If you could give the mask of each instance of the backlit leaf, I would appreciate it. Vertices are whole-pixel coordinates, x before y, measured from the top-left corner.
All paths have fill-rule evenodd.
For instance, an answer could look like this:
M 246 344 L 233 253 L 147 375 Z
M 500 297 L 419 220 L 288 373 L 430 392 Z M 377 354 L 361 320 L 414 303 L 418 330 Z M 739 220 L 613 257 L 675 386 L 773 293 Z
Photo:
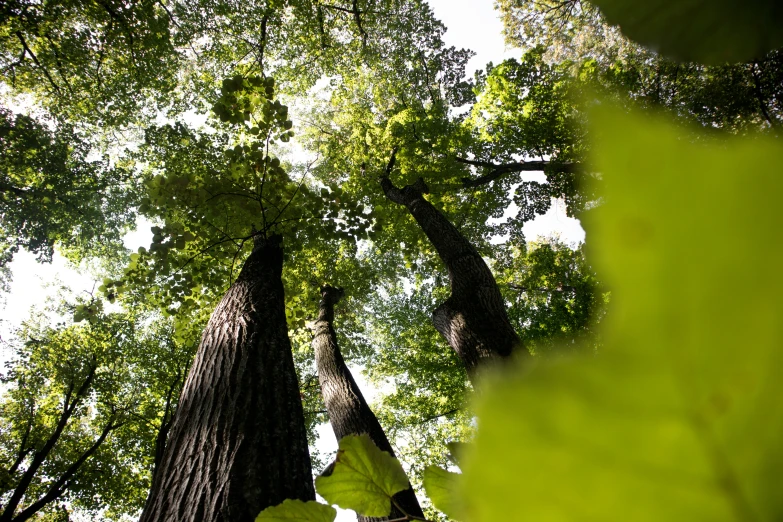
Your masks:
M 315 484 L 318 492 L 324 499 L 345 509 L 351 509 L 362 515 L 373 517 L 389 516 L 391 509 L 391 496 L 409 487 L 407 477 L 398 460 L 377 447 L 366 434 L 356 436 L 351 434 L 340 440 L 338 453 L 335 461 L 323 474 L 316 478 Z

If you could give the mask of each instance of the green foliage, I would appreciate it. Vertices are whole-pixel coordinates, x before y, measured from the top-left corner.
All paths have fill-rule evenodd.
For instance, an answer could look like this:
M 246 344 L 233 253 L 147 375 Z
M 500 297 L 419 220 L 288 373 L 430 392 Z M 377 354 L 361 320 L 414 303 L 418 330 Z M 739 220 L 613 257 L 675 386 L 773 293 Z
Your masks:
M 111 164 L 108 158 L 89 159 L 91 144 L 79 136 L 71 126 L 63 125 L 53 130 L 43 123 L 25 115 L 16 115 L 0 107 L 0 248 L 3 253 L 0 265 L 8 263 L 20 247 L 38 255 L 40 260 L 51 261 L 55 246 L 74 257 L 107 255 L 121 248 L 121 237 L 134 222 L 133 207 L 138 200 L 139 194 L 129 183 L 132 174 L 124 165 Z
M 149 1 L 129 3 L 116 0 L 106 0 L 90 3 L 74 0 L 39 2 L 27 0 L 9 0 L 0 9 L 0 65 L 3 71 L 3 83 L 14 93 L 29 93 L 51 113 L 67 118 L 74 124 L 80 121 L 88 121 L 99 126 L 122 126 L 140 118 L 144 107 L 165 101 L 168 93 L 174 90 L 176 83 L 175 74 L 182 56 L 172 43 L 170 18 L 162 3 Z
M 429 466 L 424 470 L 423 481 L 423 486 L 427 495 L 430 499 L 435 507 L 453 519 L 457 520 L 461 518 L 462 509 L 459 503 L 459 497 L 457 487 L 457 481 L 459 474 L 453 473 L 436 466 Z
M 106 286 L 106 291 L 157 287 L 161 307 L 171 314 L 188 314 L 212 305 L 238 272 L 255 236 L 276 232 L 286 236 L 286 248 L 296 251 L 306 240 L 314 241 L 320 232 L 327 238 L 356 239 L 368 219 L 358 208 L 344 205 L 339 211 L 336 206 L 339 199 L 327 189 L 325 201 L 310 189 L 305 167 L 297 183 L 287 173 L 287 166 L 272 151 L 276 143 L 288 141 L 293 134 L 286 106 L 276 99 L 273 78 L 250 76 L 229 78 L 224 82 L 221 96 L 213 107 L 215 115 L 230 126 L 211 133 L 198 133 L 181 124 L 148 130 L 145 145 L 135 158 L 146 163 L 144 179 L 149 194 L 139 209 L 163 224 L 152 228 L 153 243 L 132 256 L 124 277 Z M 325 208 L 331 217 L 342 216 L 339 225 L 330 219 L 324 227 L 320 218 Z
M 633 45 L 624 38 L 618 29 L 607 24 L 598 8 L 593 3 L 582 0 L 498 0 L 495 5 L 503 22 L 503 32 L 507 42 L 511 45 L 522 49 L 532 49 L 540 47 L 546 50 L 545 56 L 548 62 L 555 63 L 571 60 L 577 62 L 594 59 L 603 66 L 610 65 L 626 54 Z
M 781 87 L 781 51 L 775 50 L 749 64 L 708 66 L 692 63 L 678 63 L 662 58 L 649 59 L 644 52 L 628 56 L 624 61 L 615 63 L 608 69 L 596 70 L 588 63 L 584 69 L 585 76 L 593 76 L 597 84 L 616 93 L 616 102 L 626 104 L 631 100 L 637 105 L 644 107 L 665 107 L 682 120 L 691 120 L 702 125 L 707 129 L 719 129 L 733 133 L 743 133 L 760 129 L 771 130 L 780 123 L 782 117 L 780 104 L 776 101 Z
M 470 117 L 466 122 L 478 136 L 482 151 L 475 157 L 503 162 L 512 160 L 512 156 L 540 157 L 549 156 L 556 162 L 566 162 L 580 159 L 580 146 L 579 119 L 569 96 L 570 62 L 550 66 L 543 61 L 543 48 L 537 48 L 522 55 L 521 60 L 509 59 L 496 66 L 488 66 L 485 73 L 480 73 L 476 88 L 479 98 L 472 108 Z
M 536 354 L 547 355 L 557 348 L 568 344 L 595 349 L 599 343 L 596 326 L 605 313 L 605 306 L 609 296 L 586 259 L 584 244 L 574 249 L 554 239 L 526 243 L 525 249 L 511 244 L 497 250 L 494 267 L 496 278 L 509 304 L 509 316 L 527 347 Z
M 346 436 L 339 441 L 339 449 L 335 461 L 315 481 L 317 492 L 328 502 L 346 509 L 351 509 L 362 515 L 373 517 L 387 516 L 391 511 L 392 496 L 409 487 L 408 479 L 398 460 L 377 448 L 367 434 Z
M 174 342 L 171 323 L 140 313 L 103 313 L 94 302 L 76 304 L 60 303 L 52 312 L 61 315 L 68 310 L 96 309 L 89 321 L 74 325 L 63 324 L 49 325 L 45 315 L 26 322 L 7 345 L 11 356 L 2 379 L 3 392 L 0 402 L 0 495 L 6 516 L 36 513 L 55 518 L 64 514 L 57 504 L 66 503 L 69 508 L 114 520 L 140 509 L 146 499 L 155 458 L 155 440 L 170 421 L 195 345 Z M 9 506 L 15 495 L 20 504 Z
M 783 158 L 779 142 L 759 138 L 693 142 L 682 130 L 646 115 L 596 109 L 594 162 L 606 178 L 606 202 L 587 222 L 593 263 L 613 291 L 612 306 L 603 329 L 605 348 L 599 358 L 563 360 L 501 377 L 478 403 L 479 428 L 474 452 L 467 454 L 462 490 L 470 520 L 524 519 L 571 520 L 778 520 L 783 507 L 773 483 L 783 456 L 777 439 L 783 426 L 777 370 L 781 365 L 778 295 L 782 282 L 775 262 L 781 247 L 768 239 L 781 224 L 773 205 L 780 184 L 775 170 Z M 731 248 L 719 247 L 731 237 Z
M 293 500 L 289 499 L 278 505 L 264 509 L 256 518 L 256 522 L 262 522 L 266 521 L 273 522 L 299 521 L 306 522 L 332 522 L 336 516 L 336 511 L 333 507 L 325 505 L 312 501 L 305 502 L 298 500 Z
M 108 441 L 116 453 L 90 457 L 104 466 L 75 481 L 68 500 L 78 510 L 110 506 L 109 518 L 136 509 L 146 483 L 155 428 L 165 425 L 174 380 L 188 365 L 172 355 L 187 345 L 191 351 L 215 303 L 235 278 L 257 235 L 284 235 L 286 312 L 309 430 L 325 419 L 313 368 L 309 328 L 321 283 L 339 284 L 349 291 L 339 310 L 340 342 L 349 361 L 362 363 L 375 383 L 394 388 L 380 400 L 378 415 L 417 487 L 423 482 L 436 505 L 454 514 L 443 484 L 449 441 L 468 439 L 477 425 L 465 401 L 465 369 L 430 325 L 430 311 L 448 295 L 446 271 L 406 210 L 385 200 L 375 178 L 386 170 L 398 186 L 423 177 L 432 189 L 428 197 L 490 261 L 517 327 L 538 355 L 562 353 L 562 348 L 627 352 L 644 333 L 639 359 L 608 356 L 582 366 L 547 363 L 489 399 L 505 417 L 482 413 L 479 452 L 494 452 L 476 468 L 490 476 L 476 489 L 497 504 L 486 511 L 503 520 L 517 512 L 492 495 L 505 492 L 518 503 L 520 486 L 507 476 L 522 473 L 542 501 L 559 495 L 604 520 L 628 513 L 617 507 L 638 497 L 640 506 L 668 520 L 665 502 L 647 506 L 658 486 L 645 487 L 673 449 L 686 465 L 701 465 L 686 446 L 656 440 L 691 429 L 671 402 L 672 361 L 682 360 L 673 332 L 689 329 L 688 310 L 704 307 L 721 327 L 716 346 L 753 344 L 741 376 L 726 380 L 741 390 L 753 382 L 759 333 L 777 308 L 770 302 L 754 316 L 713 312 L 714 307 L 737 308 L 706 284 L 725 279 L 747 260 L 736 256 L 713 271 L 702 267 L 728 253 L 777 259 L 770 240 L 715 216 L 731 207 L 733 216 L 744 216 L 751 204 L 732 207 L 723 196 L 748 194 L 734 173 L 774 171 L 747 158 L 722 177 L 718 145 L 698 155 L 689 150 L 669 159 L 678 174 L 661 177 L 661 164 L 671 146 L 659 129 L 631 143 L 636 123 L 623 123 L 622 150 L 602 149 L 589 164 L 585 111 L 570 95 L 593 88 L 626 106 L 663 107 L 706 128 L 741 134 L 761 129 L 772 135 L 782 120 L 781 54 L 775 50 L 752 64 L 709 66 L 668 62 L 624 39 L 590 3 L 567 0 L 499 0 L 508 28 L 530 51 L 486 70 L 469 83 L 463 76 L 470 52 L 443 45 L 444 28 L 420 0 L 335 1 L 277 0 L 236 5 L 225 0 L 101 2 L 11 2 L 0 7 L 0 58 L 9 95 L 29 94 L 58 121 L 51 126 L 7 113 L 0 136 L 3 149 L 1 270 L 17 247 L 31 248 L 47 259 L 55 245 L 76 254 L 107 255 L 137 211 L 152 222 L 152 243 L 136 252 L 98 288 L 108 302 L 164 315 L 155 343 L 125 346 L 143 334 L 125 329 L 117 336 L 127 353 L 150 360 L 112 365 L 122 383 L 156 382 L 135 413 L 148 421 L 122 425 Z M 555 242 L 525 244 L 522 224 L 549 209 L 553 197 L 565 199 L 569 214 L 595 213 L 604 200 L 646 213 L 644 220 L 620 218 L 619 238 L 650 237 L 638 256 L 627 256 L 596 235 L 593 258 Z M 356 491 L 338 491 L 336 502 L 387 515 L 392 488 L 399 486 L 399 464 L 352 439 L 342 444 L 332 475 L 318 478 L 320 484 L 364 484 Z M 109 315 L 97 299 L 70 307 L 78 333 L 103 329 Z M 586 443 L 580 457 L 608 463 L 596 479 L 559 446 L 549 454 L 515 439 L 521 435 L 541 444 Z M 632 307 L 619 279 L 600 286 L 593 271 L 602 258 L 607 279 L 622 259 L 626 279 L 651 285 Z M 477 185 L 466 184 L 493 173 L 494 164 L 544 161 L 547 183 L 535 183 L 512 167 Z M 28 393 L 52 412 L 62 385 L 61 371 L 49 363 L 35 382 L 60 382 L 56 393 L 42 384 Z M 744 302 L 755 302 L 747 287 L 772 274 L 744 272 L 723 286 Z M 627 437 L 644 450 L 642 471 L 617 473 L 628 444 L 619 438 L 628 427 Z M 266 512 L 271 519 L 307 517 L 304 505 L 289 503 Z M 718 220 L 723 232 L 693 236 L 695 212 L 704 220 Z M 667 252 L 682 256 L 643 281 L 634 280 Z M 772 222 L 775 201 L 764 199 L 751 209 L 760 223 Z M 721 370 L 713 360 L 688 359 L 689 376 Z M 610 287 L 616 320 L 596 333 L 595 322 L 602 318 Z M 612 176 L 608 157 L 633 167 L 626 180 Z M 216 116 L 198 130 L 182 113 L 206 113 Z M 17 407 L 9 433 L 19 439 L 26 413 Z M 677 144 L 710 140 L 689 127 Z M 713 402 L 731 410 L 735 397 L 722 389 Z M 486 222 L 503 216 L 512 202 L 520 209 L 507 223 Z M 79 416 L 85 434 L 104 416 Z M 73 334 L 62 353 L 87 342 Z M 290 140 L 312 155 L 305 163 Z M 497 432 L 497 448 L 480 442 Z M 170 120 L 148 124 L 161 110 Z M 498 235 L 509 235 L 506 244 L 489 244 Z M 612 179 L 650 185 L 622 187 Z M 612 181 L 606 191 L 591 179 Z M 754 187 L 766 199 L 776 191 Z M 96 498 L 94 487 L 111 479 Z M 705 466 L 701 478 L 716 479 Z M 314 506 L 316 520 L 328 513 Z M 677 467 L 663 471 L 682 478 Z M 628 194 L 648 196 L 643 204 Z M 308 90 L 320 79 L 321 92 Z
M 546 51 L 543 56 L 545 62 L 561 66 L 569 61 L 578 66 L 579 80 L 601 80 L 591 86 L 618 92 L 616 103 L 669 107 L 678 117 L 693 119 L 708 128 L 719 128 L 734 132 L 775 126 L 781 119 L 778 93 L 780 89 L 780 52 L 772 49 L 746 58 L 747 63 L 727 64 L 722 60 L 710 66 L 694 63 L 678 63 L 649 50 L 621 35 L 617 27 L 610 25 L 596 7 L 588 1 L 556 0 L 533 1 L 525 0 L 500 0 L 497 5 L 502 15 L 507 36 L 522 48 L 533 49 L 539 46 Z M 657 10 L 656 3 L 641 6 L 627 5 L 628 10 Z M 690 3 L 672 3 L 672 8 L 696 9 Z M 686 35 L 692 35 L 689 21 L 683 21 Z M 662 22 L 663 32 L 673 35 L 667 22 Z M 743 11 L 754 17 L 760 16 L 743 5 Z M 661 12 L 654 12 L 653 17 L 666 18 Z M 693 17 L 701 23 L 708 17 Z
M 783 36 L 779 29 L 783 21 L 783 8 L 774 0 L 756 0 L 750 3 L 727 0 L 705 4 L 693 1 L 659 0 L 640 3 L 632 3 L 621 0 L 595 0 L 595 4 L 603 11 L 610 23 L 621 26 L 623 33 L 632 39 L 663 53 L 682 60 L 717 65 L 727 62 L 749 61 L 760 57 L 772 50 L 783 46 Z
M 570 62 L 551 65 L 545 62 L 542 48 L 536 48 L 522 55 L 519 60 L 509 59 L 496 66 L 489 65 L 485 71 L 477 74 L 476 91 L 478 99 L 462 126 L 472 135 L 472 141 L 460 155 L 464 157 L 469 152 L 474 158 L 479 176 L 468 176 L 465 182 L 477 184 L 473 197 L 480 198 L 493 217 L 500 217 L 513 201 L 519 211 L 505 222 L 494 227 L 491 233 L 502 235 L 511 234 L 514 241 L 520 242 L 523 224 L 549 211 L 553 198 L 564 199 L 568 215 L 577 215 L 597 200 L 597 195 L 589 190 L 584 180 L 590 171 L 583 166 L 586 144 L 583 112 L 573 98 L 583 87 L 581 79 L 574 75 L 574 65 Z M 543 170 L 546 175 L 546 182 L 531 181 L 523 177 L 529 170 Z M 532 160 L 542 162 L 536 169 L 514 168 Z

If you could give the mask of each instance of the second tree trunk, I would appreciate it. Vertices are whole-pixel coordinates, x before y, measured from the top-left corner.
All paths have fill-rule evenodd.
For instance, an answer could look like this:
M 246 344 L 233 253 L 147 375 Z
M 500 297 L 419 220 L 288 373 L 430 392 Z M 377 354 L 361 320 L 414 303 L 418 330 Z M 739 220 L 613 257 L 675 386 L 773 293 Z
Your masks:
M 338 346 L 333 324 L 334 316 L 334 306 L 343 295 L 343 290 L 326 286 L 321 289 L 322 298 L 320 303 L 318 319 L 315 324 L 315 335 L 312 343 L 315 354 L 316 364 L 323 397 L 332 428 L 338 441 L 347 435 L 366 433 L 380 449 L 394 455 L 393 450 L 380 424 L 364 398 L 350 371 L 344 361 Z M 394 496 L 394 500 L 409 515 L 424 517 L 413 489 L 410 487 Z M 404 514 L 394 507 L 390 518 L 401 518 Z M 359 516 L 359 521 L 382 520 Z

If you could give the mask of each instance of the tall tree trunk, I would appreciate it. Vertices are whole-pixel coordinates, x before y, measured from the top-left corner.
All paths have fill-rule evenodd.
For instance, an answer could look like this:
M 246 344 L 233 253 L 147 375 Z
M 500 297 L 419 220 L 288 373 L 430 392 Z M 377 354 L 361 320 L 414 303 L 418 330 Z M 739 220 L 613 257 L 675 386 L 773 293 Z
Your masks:
M 334 314 L 334 306 L 343 295 L 343 290 L 326 286 L 321 289 L 322 298 L 320 302 L 318 319 L 315 325 L 315 334 L 312 342 L 321 389 L 331 425 L 338 440 L 347 435 L 367 433 L 373 442 L 382 450 L 394 455 L 393 450 L 380 424 L 367 403 L 344 361 L 339 348 L 333 326 Z M 394 501 L 409 515 L 423 517 L 422 511 L 412 487 L 394 496 Z M 390 518 L 400 518 L 405 516 L 394 506 Z M 386 520 L 386 518 L 373 518 L 358 516 L 360 522 L 375 520 Z
M 463 361 L 469 376 L 473 380 L 477 369 L 489 360 L 506 358 L 515 352 L 523 354 L 527 353 L 508 318 L 504 301 L 491 271 L 475 248 L 440 211 L 423 197 L 429 190 L 422 179 L 401 189 L 395 187 L 387 176 L 382 176 L 381 187 L 389 200 L 405 206 L 423 230 L 448 269 L 452 295 L 433 312 L 433 324 Z
M 279 236 L 267 241 L 259 240 L 234 283 L 214 311 L 204 332 L 198 352 L 183 389 L 162 459 L 141 518 L 141 522 L 251 522 L 264 509 L 288 499 L 313 500 L 315 496 L 299 388 L 287 332 L 281 276 L 283 257 Z

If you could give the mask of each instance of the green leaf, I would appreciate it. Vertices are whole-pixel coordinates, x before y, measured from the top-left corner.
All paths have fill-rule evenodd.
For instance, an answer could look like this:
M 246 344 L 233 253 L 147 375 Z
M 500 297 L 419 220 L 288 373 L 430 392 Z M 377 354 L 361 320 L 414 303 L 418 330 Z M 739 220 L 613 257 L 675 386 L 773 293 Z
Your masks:
M 332 507 L 313 501 L 304 502 L 300 500 L 287 499 L 281 504 L 264 509 L 256 518 L 256 522 L 262 521 L 275 522 L 289 522 L 293 521 L 310 522 L 332 522 L 336 516 L 336 510 Z
M 317 491 L 328 502 L 345 509 L 351 509 L 364 516 L 375 517 L 388 516 L 391 512 L 391 496 L 409 487 L 408 479 L 398 460 L 386 452 L 382 451 L 375 445 L 367 434 L 347 436 L 340 440 L 336 460 L 315 481 Z
M 605 204 L 585 215 L 593 262 L 612 291 L 612 309 L 603 323 L 604 350 L 596 357 L 554 361 L 498 378 L 478 403 L 479 429 L 473 451 L 466 455 L 462 490 L 470 520 L 583 520 L 684 521 L 781 520 L 783 501 L 779 491 L 779 471 L 783 465 L 783 400 L 783 386 L 778 374 L 783 365 L 783 332 L 781 328 L 783 275 L 779 268 L 783 247 L 777 239 L 783 224 L 778 202 L 783 189 L 783 149 L 778 141 L 757 137 L 714 141 L 649 117 L 604 108 L 594 115 L 593 167 L 603 178 Z
M 619 25 L 626 36 L 661 53 L 686 61 L 696 61 L 708 64 L 717 65 L 727 62 L 743 62 L 758 58 L 770 51 L 783 46 L 783 5 L 777 0 L 753 0 L 749 2 L 740 2 L 736 0 L 720 0 L 709 2 L 698 0 L 651 0 L 643 2 L 630 2 L 626 0 L 596 0 L 595 4 L 600 8 L 611 24 Z
M 457 483 L 461 475 L 459 474 L 447 471 L 437 466 L 429 466 L 424 470 L 423 479 L 423 485 L 427 495 L 430 499 L 435 507 L 452 519 L 461 519 L 462 509 L 459 503 L 459 493 L 457 490 Z

